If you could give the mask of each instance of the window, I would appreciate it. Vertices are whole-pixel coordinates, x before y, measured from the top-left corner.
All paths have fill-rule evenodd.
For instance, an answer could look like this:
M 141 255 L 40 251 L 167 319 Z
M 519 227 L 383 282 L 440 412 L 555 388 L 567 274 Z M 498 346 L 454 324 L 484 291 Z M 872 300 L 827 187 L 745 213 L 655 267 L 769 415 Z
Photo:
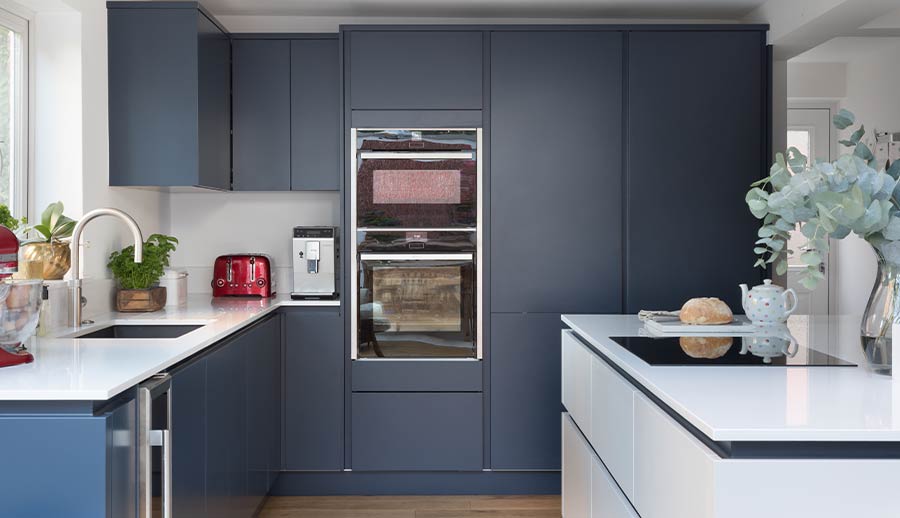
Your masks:
M 28 88 L 28 21 L 0 8 L 0 202 L 9 206 L 13 216 L 24 216 L 27 212 L 27 149 L 28 137 L 27 124 L 28 104 L 27 100 Z

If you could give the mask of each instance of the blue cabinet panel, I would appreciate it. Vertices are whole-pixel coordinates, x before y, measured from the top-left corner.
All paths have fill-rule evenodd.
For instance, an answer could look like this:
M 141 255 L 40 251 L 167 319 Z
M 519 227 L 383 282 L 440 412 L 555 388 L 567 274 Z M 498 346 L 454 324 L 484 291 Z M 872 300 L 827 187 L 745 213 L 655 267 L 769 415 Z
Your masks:
M 561 440 L 560 436 L 561 386 L 560 331 L 563 327 L 559 314 L 492 314 L 491 319 L 491 468 L 496 469 L 560 469 Z
M 266 191 L 290 190 L 291 171 L 290 40 L 262 40 L 236 39 L 233 43 L 233 190 Z
M 171 390 L 170 428 L 173 439 L 172 448 L 172 482 L 173 510 L 174 516 L 187 516 L 201 518 L 206 516 L 207 414 L 206 359 L 201 359 L 172 373 Z
M 344 466 L 344 317 L 336 308 L 306 308 L 284 311 L 286 335 L 284 355 L 284 410 L 285 469 L 291 470 L 341 471 Z
M 290 41 L 290 80 L 291 96 L 290 103 L 291 125 L 291 190 L 336 190 L 340 189 L 341 97 L 340 65 L 338 39 L 307 39 Z
M 452 109 L 461 110 L 482 108 L 483 48 L 484 33 L 477 31 L 351 31 L 345 34 L 345 41 L 349 41 L 350 107 L 354 109 Z
M 143 4 L 138 9 L 123 3 L 110 3 L 107 18 L 108 30 L 109 138 L 109 184 L 115 186 L 199 186 L 223 189 L 230 188 L 230 47 L 227 35 L 196 7 Z
M 247 505 L 247 424 L 245 402 L 247 375 L 242 341 L 236 339 L 227 343 L 207 357 L 207 476 L 206 483 L 208 516 L 225 518 L 249 516 L 254 510 Z
M 762 270 L 754 269 L 753 245 L 759 223 L 749 212 L 742 200 L 750 184 L 764 175 L 766 138 L 765 77 L 765 33 L 753 31 L 657 32 L 630 32 L 628 58 L 628 123 L 626 312 L 633 313 L 643 309 L 678 309 L 690 297 L 715 296 L 721 298 L 736 311 L 741 309 L 738 282 L 759 282 Z M 704 149 L 712 150 L 716 158 L 707 166 L 699 166 L 696 151 L 699 135 Z
M 134 404 L 132 400 L 103 416 L 40 416 L 0 417 L 0 442 L 9 446 L 4 451 L 2 464 L 15 469 L 0 469 L 0 515 L 21 518 L 42 518 L 60 516 L 75 518 L 118 517 L 129 518 L 136 516 L 136 493 Z
M 238 339 L 244 351 L 244 367 L 247 372 L 247 382 L 245 399 L 247 418 L 247 450 L 248 454 L 247 477 L 249 502 L 254 508 L 260 504 L 269 490 L 272 470 L 279 470 L 280 463 L 274 456 L 279 448 L 280 439 L 274 431 L 280 430 L 280 377 L 274 364 L 279 360 L 281 335 L 280 320 L 275 317 L 257 325 L 245 335 Z M 272 465 L 273 459 L 277 465 Z
M 481 392 L 483 387 L 483 363 L 479 361 L 456 361 L 404 360 L 398 361 L 379 360 L 353 362 L 351 376 L 353 392 L 423 392 L 427 391 L 440 392 Z
M 622 285 L 622 67 L 623 37 L 619 32 L 538 31 L 534 32 L 494 32 L 491 36 L 490 222 L 491 284 L 491 312 L 568 312 L 613 313 L 621 311 Z
M 353 393 L 352 398 L 352 425 L 351 429 L 352 469 L 362 471 L 389 471 L 394 470 L 481 471 L 483 455 L 483 406 L 481 393 Z

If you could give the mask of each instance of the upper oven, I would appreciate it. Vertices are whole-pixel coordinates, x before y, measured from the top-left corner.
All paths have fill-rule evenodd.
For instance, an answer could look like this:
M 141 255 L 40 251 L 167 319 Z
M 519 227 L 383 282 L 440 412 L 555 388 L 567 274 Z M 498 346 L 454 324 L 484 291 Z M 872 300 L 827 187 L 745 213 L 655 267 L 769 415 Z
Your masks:
M 375 228 L 445 229 L 476 228 L 478 213 L 478 132 L 474 129 L 422 130 L 397 130 L 356 129 L 354 137 L 355 145 L 355 169 L 353 190 L 356 228 L 361 230 Z

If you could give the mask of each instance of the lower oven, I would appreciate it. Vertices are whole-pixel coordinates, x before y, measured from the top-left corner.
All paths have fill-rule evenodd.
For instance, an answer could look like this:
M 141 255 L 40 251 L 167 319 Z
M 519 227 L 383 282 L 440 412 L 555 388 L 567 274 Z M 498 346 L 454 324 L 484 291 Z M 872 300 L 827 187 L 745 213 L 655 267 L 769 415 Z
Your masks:
M 477 292 L 476 255 L 474 251 L 448 253 L 361 252 L 357 259 L 356 314 L 352 327 L 352 359 L 481 359 L 479 334 L 480 324 Z

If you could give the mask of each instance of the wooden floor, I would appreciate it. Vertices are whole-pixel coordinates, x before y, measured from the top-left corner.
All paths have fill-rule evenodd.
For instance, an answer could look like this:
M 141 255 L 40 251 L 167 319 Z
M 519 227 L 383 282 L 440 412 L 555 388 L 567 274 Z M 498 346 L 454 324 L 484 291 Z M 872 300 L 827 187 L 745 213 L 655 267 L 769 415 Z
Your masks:
M 347 496 L 325 497 L 269 497 L 259 517 L 264 518 L 561 518 L 560 497 L 556 495 L 544 496 Z

